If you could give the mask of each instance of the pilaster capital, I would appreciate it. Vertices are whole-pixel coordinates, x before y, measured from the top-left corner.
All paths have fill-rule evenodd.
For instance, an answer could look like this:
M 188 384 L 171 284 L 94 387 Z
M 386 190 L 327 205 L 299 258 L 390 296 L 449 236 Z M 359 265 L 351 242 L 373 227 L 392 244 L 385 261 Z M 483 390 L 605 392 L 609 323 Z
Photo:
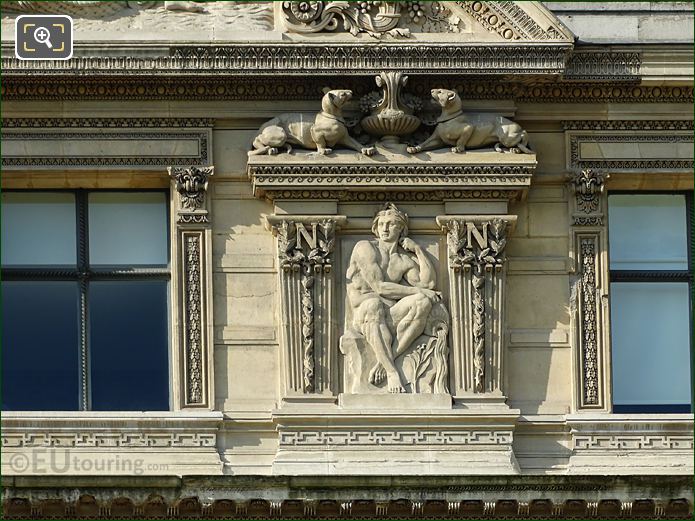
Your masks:
M 177 221 L 182 224 L 193 223 L 205 223 L 209 222 L 208 213 L 206 202 L 206 196 L 209 180 L 214 172 L 214 166 L 192 166 L 188 167 L 169 167 L 168 170 L 169 175 L 172 180 L 179 195 L 178 216 Z

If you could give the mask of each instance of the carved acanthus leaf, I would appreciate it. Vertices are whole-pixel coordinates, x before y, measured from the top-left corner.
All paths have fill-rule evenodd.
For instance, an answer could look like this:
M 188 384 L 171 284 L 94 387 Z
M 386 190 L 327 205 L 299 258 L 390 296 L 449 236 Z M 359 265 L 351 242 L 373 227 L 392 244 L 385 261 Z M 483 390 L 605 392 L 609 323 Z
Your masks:
M 586 214 L 591 214 L 599 211 L 600 203 L 600 195 L 603 191 L 605 181 L 609 176 L 597 170 L 587 168 L 570 173 L 568 177 L 570 186 L 575 195 L 576 205 L 577 210 Z
M 188 168 L 180 167 L 172 167 L 168 168 L 170 177 L 175 181 L 176 189 L 180 195 L 181 205 L 183 212 L 205 212 L 205 195 L 208 187 L 209 177 L 213 175 L 214 167 L 197 167 L 193 166 Z

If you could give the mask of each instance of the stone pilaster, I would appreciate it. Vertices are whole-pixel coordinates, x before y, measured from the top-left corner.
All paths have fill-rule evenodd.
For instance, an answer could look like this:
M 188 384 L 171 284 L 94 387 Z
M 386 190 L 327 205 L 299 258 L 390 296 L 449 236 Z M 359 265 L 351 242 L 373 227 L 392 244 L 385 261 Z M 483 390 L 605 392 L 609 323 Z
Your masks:
M 447 234 L 447 242 L 452 321 L 452 391 L 455 401 L 462 402 L 504 403 L 506 399 L 503 388 L 504 376 L 504 311 L 506 272 L 506 249 L 507 236 L 512 230 L 516 222 L 516 216 L 511 215 L 453 216 L 437 216 L 437 222 Z
M 336 350 L 335 283 L 334 265 L 337 229 L 346 222 L 346 217 L 337 215 L 318 215 L 306 216 L 284 215 L 270 215 L 266 220 L 277 240 L 278 261 L 281 307 L 281 322 L 280 335 L 281 347 L 282 395 L 283 403 L 297 402 L 334 401 L 338 391 Z
M 175 203 L 174 228 L 174 253 L 172 261 L 176 278 L 172 281 L 172 293 L 176 299 L 173 306 L 175 329 L 174 344 L 179 347 L 173 351 L 177 369 L 175 379 L 175 408 L 214 408 L 213 374 L 212 280 L 211 232 L 207 196 L 208 179 L 213 173 L 213 167 L 169 167 L 169 174 L 172 181 Z
M 571 223 L 571 247 L 575 275 L 575 302 L 573 319 L 575 324 L 576 366 L 575 372 L 577 385 L 575 402 L 577 409 L 607 409 L 609 402 L 607 380 L 608 368 L 607 341 L 607 305 L 601 297 L 607 293 L 607 248 L 606 225 L 604 211 L 605 203 L 603 195 L 605 182 L 609 175 L 591 169 L 583 169 L 568 174 L 568 184 L 573 196 L 570 203 Z

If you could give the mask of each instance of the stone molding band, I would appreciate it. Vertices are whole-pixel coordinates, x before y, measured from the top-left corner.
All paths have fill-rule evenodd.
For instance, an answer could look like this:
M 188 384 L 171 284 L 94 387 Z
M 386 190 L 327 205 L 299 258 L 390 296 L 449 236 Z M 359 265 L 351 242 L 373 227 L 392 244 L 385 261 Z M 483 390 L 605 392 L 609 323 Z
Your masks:
M 181 76 L 163 79 L 148 77 L 96 77 L 49 76 L 38 71 L 31 75 L 5 73 L 0 92 L 4 100 L 88 100 L 92 99 L 147 100 L 168 99 L 191 100 L 275 100 L 279 99 L 316 100 L 325 84 L 323 77 L 314 75 L 273 77 L 252 76 L 235 78 L 205 75 L 199 77 Z M 624 103 L 693 103 L 693 86 L 655 86 L 609 81 L 585 82 L 564 81 L 552 82 L 542 81 L 522 83 L 512 77 L 493 80 L 472 79 L 462 83 L 460 75 L 423 75 L 411 74 L 409 85 L 413 93 L 420 95 L 436 87 L 444 87 L 458 91 L 463 99 L 507 99 L 551 103 L 594 103 L 601 102 Z M 372 90 L 372 77 L 344 76 L 340 83 L 360 96 Z

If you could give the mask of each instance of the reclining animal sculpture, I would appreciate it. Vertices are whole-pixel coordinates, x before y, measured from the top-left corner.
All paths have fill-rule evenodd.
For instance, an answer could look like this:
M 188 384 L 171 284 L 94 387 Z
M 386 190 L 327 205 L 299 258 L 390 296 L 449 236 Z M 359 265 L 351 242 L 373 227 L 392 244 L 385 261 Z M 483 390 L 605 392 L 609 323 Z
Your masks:
M 454 91 L 443 89 L 432 89 L 431 94 L 442 108 L 441 114 L 437 120 L 437 124 L 431 136 L 422 143 L 416 146 L 407 146 L 407 152 L 413 154 L 428 150 L 443 148 L 447 145 L 451 146 L 451 151 L 455 153 L 464 153 L 466 149 L 487 147 L 494 144 L 495 150 L 499 152 L 505 152 L 504 148 L 511 152 L 533 153 L 528 147 L 528 139 L 527 134 L 520 125 L 504 117 L 492 114 L 476 113 L 463 113 L 460 96 Z
M 293 113 L 281 114 L 262 125 L 253 143 L 253 150 L 249 151 L 247 155 L 276 154 L 284 147 L 289 154 L 292 150 L 292 145 L 316 151 L 320 155 L 330 154 L 336 145 L 342 145 L 368 156 L 375 154 L 375 147 L 362 145 L 350 135 L 342 114 L 342 107 L 352 98 L 352 90 L 336 90 L 324 89 L 324 95 L 322 101 L 322 111 L 317 114 L 313 122 L 309 120 L 302 113 Z

